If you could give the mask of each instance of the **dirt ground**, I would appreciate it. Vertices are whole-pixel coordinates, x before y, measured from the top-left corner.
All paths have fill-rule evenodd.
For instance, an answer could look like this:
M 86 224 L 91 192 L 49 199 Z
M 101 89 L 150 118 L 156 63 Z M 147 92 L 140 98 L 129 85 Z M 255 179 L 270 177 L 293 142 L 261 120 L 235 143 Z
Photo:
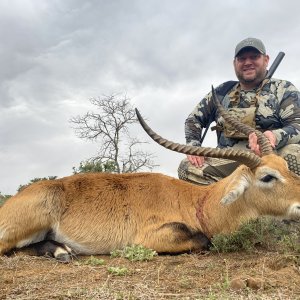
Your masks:
M 104 264 L 96 266 L 86 262 L 89 257 L 80 257 L 68 264 L 59 263 L 53 259 L 29 256 L 22 253 L 13 255 L 9 257 L 0 257 L 0 299 L 294 299 L 300 299 L 300 274 L 299 257 L 288 254 L 280 254 L 275 252 L 255 251 L 251 253 L 231 253 L 221 254 L 211 253 L 156 256 L 152 261 L 132 262 L 124 258 L 112 258 L 108 256 L 96 256 L 104 260 Z M 126 274 L 119 275 L 109 272 L 110 267 L 126 268 Z

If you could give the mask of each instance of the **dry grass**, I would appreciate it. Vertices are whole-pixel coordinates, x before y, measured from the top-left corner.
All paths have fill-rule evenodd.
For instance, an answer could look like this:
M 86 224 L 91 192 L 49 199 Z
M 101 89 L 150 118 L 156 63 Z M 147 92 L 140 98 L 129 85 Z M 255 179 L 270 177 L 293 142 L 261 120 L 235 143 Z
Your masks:
M 292 256 L 269 252 L 250 253 L 212 254 L 213 253 L 170 256 L 158 256 L 151 261 L 137 262 L 131 262 L 123 258 L 98 257 L 105 260 L 105 264 L 100 266 L 93 266 L 85 264 L 86 256 L 69 264 L 61 264 L 49 259 L 21 255 L 9 257 L 1 257 L 0 262 L 0 299 L 117 299 L 300 299 L 300 269 Z M 263 283 L 258 287 L 246 287 L 236 290 L 234 284 L 237 279 L 245 282 L 250 279 Z M 129 270 L 125 275 L 113 275 L 108 271 L 108 267 L 121 267 Z
M 236 299 L 300 299 L 300 258 L 299 245 L 291 244 L 290 240 L 277 237 L 283 237 L 282 230 L 287 228 L 279 228 L 277 223 L 265 231 L 261 230 L 266 228 L 263 222 L 257 231 L 265 236 L 263 244 L 261 236 L 252 236 L 253 242 L 257 247 L 248 248 L 248 243 L 245 251 L 233 252 L 220 251 L 195 254 L 153 256 L 152 260 L 145 261 L 129 259 L 124 255 L 120 257 L 99 256 L 95 257 L 81 257 L 68 264 L 63 264 L 51 259 L 29 256 L 24 253 L 17 253 L 9 257 L 0 257 L 0 299 L 119 299 L 148 299 Z M 295 226 L 288 226 L 290 233 L 297 236 L 299 244 L 300 224 L 295 222 Z M 244 234 L 239 234 L 233 239 L 235 244 L 242 245 Z M 142 252 L 139 248 L 139 259 Z M 267 234 L 273 232 L 273 236 Z

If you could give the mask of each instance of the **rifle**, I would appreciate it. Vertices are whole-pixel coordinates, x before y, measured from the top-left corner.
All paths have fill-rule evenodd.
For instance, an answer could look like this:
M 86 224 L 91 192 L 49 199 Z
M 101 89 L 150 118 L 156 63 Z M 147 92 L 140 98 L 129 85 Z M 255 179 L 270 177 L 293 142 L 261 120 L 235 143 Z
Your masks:
M 285 55 L 285 53 L 283 52 L 279 52 L 277 56 L 273 62 L 267 73 L 265 77 L 265 79 L 269 79 L 272 77 L 282 60 Z M 200 146 L 202 146 L 202 144 L 209 128 L 211 124 L 214 120 L 214 111 L 210 116 L 209 123 L 206 127 L 204 132 L 201 138 L 200 142 Z
M 283 52 L 279 52 L 277 56 L 271 66 L 267 73 L 266 78 L 270 79 L 273 75 L 285 55 L 285 53 Z

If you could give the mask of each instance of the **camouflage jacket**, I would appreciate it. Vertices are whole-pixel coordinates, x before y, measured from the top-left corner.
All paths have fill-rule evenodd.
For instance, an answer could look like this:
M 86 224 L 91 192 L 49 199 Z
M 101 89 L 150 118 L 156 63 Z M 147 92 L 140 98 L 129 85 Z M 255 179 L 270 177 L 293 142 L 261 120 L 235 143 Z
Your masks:
M 270 130 L 276 135 L 276 149 L 279 149 L 287 144 L 296 144 L 300 143 L 300 94 L 293 84 L 287 81 L 275 79 L 272 78 L 256 89 L 248 91 L 240 90 L 240 86 L 238 82 L 229 90 L 222 100 L 223 106 L 227 109 L 237 107 L 239 108 L 256 107 L 255 116 L 256 128 L 261 131 Z M 211 98 L 211 93 L 209 93 L 199 103 L 185 121 L 185 130 L 186 142 L 190 145 L 199 146 L 202 132 L 202 128 L 206 128 L 209 124 L 210 116 L 212 114 L 213 119 L 219 127 L 223 127 L 223 119 L 217 114 Z M 228 138 L 224 136 L 224 131 L 218 131 L 218 147 L 222 148 L 235 146 L 240 140 L 232 138 Z M 223 83 L 215 90 L 217 91 L 222 88 Z

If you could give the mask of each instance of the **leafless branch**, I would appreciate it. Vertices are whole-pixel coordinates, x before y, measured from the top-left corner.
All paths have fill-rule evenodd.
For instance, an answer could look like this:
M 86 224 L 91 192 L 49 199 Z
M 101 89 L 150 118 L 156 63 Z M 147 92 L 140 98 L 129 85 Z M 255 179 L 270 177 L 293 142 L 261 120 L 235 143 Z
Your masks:
M 137 172 L 143 168 L 152 170 L 156 166 L 153 161 L 153 155 L 141 150 L 137 150 L 137 146 L 140 146 L 144 143 L 130 137 L 129 130 L 130 125 L 138 122 L 134 110 L 131 105 L 129 100 L 126 95 L 120 99 L 118 95 L 113 95 L 94 98 L 90 99 L 91 104 L 96 108 L 97 112 L 88 112 L 82 116 L 71 117 L 70 122 L 77 136 L 82 139 L 100 142 L 99 150 L 96 156 L 90 159 L 103 163 L 110 161 L 114 162 L 117 173 Z

